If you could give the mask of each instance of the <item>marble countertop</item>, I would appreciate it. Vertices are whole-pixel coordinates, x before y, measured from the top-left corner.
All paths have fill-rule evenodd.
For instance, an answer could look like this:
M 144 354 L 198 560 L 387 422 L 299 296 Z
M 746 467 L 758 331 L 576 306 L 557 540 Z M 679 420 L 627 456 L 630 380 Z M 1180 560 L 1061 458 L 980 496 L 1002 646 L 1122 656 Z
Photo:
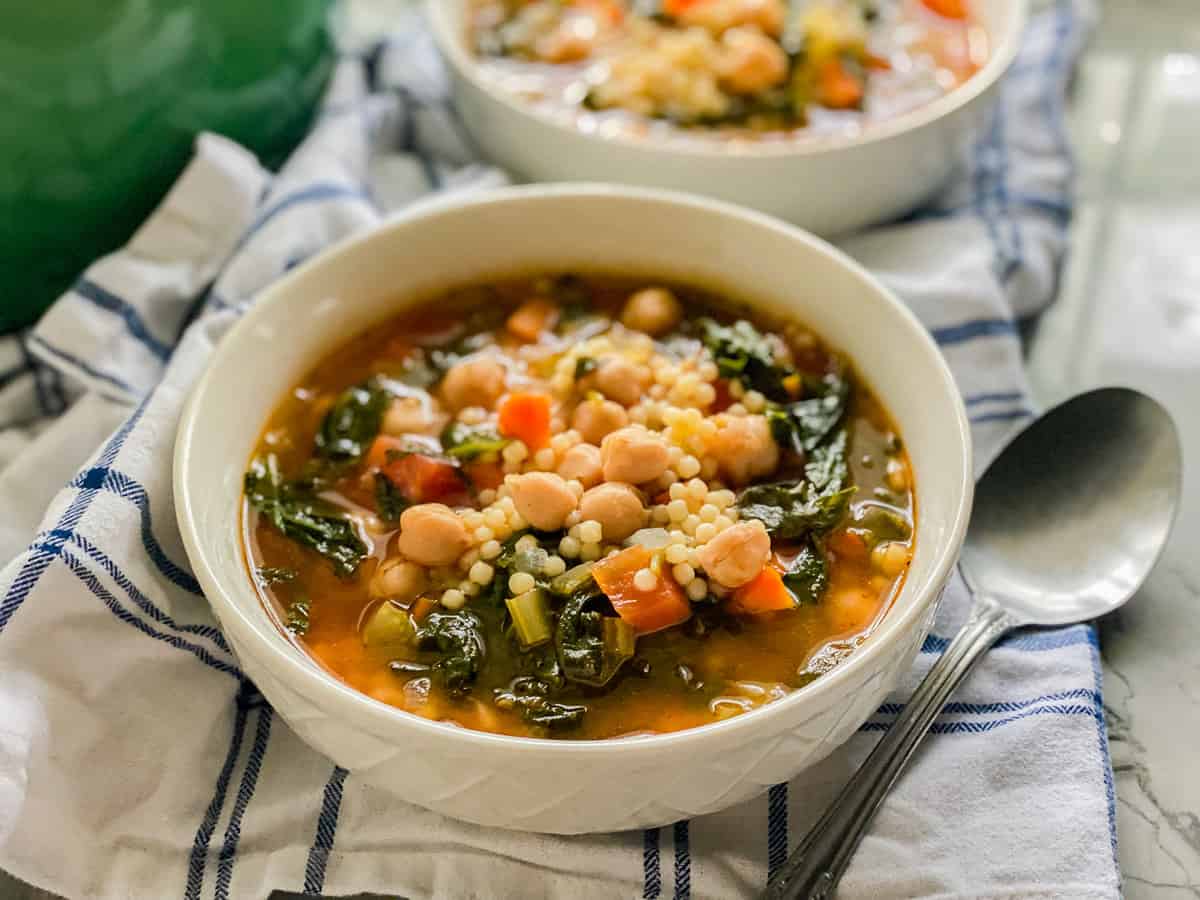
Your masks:
M 1039 401 L 1046 406 L 1093 386 L 1119 384 L 1140 388 L 1166 404 L 1177 420 L 1190 467 L 1185 474 L 1185 499 L 1174 536 L 1159 566 L 1141 592 L 1119 614 L 1101 623 L 1105 702 L 1118 798 L 1119 852 L 1128 900 L 1171 900 L 1200 897 L 1200 615 L 1200 466 L 1200 164 L 1200 0 L 1105 0 L 1100 27 L 1079 69 L 1070 115 L 1079 164 L 1079 206 L 1071 231 L 1071 255 L 1062 280 L 1060 301 L 1040 320 L 1029 346 L 1032 379 Z M 52 895 L 20 885 L 0 872 L 0 896 L 14 900 L 53 900 Z M 404 0 L 353 0 L 356 6 L 401 6 Z
M 1037 399 L 1047 405 L 1090 387 L 1116 383 L 1140 388 L 1167 405 L 1177 421 L 1186 452 L 1185 497 L 1175 534 L 1160 564 L 1141 592 L 1118 614 L 1101 623 L 1105 702 L 1118 798 L 1119 855 L 1129 900 L 1169 900 L 1200 897 L 1200 692 L 1200 508 L 1200 300 L 1200 167 L 1195 163 L 1200 134 L 1200 7 L 1195 0 L 1108 0 L 1100 28 L 1078 72 L 1071 114 L 1079 167 L 1079 206 L 1072 228 L 1071 252 L 1058 302 L 1040 323 L 1029 352 Z

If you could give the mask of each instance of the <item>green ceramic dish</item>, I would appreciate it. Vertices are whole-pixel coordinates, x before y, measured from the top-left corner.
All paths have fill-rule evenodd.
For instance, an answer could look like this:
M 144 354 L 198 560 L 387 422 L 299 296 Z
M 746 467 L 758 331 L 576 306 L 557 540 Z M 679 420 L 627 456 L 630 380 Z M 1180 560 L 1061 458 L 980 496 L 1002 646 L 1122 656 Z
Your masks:
M 154 207 L 188 160 L 197 132 L 208 129 L 229 136 L 255 151 L 267 166 L 276 166 L 305 133 L 330 71 L 334 56 L 328 26 L 330 0 L 273 0 L 269 3 L 247 3 L 242 0 L 112 0 L 81 4 L 72 0 L 39 0 L 6 13 L 0 36 L 0 276 L 0 332 L 30 324 L 95 258 L 121 245 Z

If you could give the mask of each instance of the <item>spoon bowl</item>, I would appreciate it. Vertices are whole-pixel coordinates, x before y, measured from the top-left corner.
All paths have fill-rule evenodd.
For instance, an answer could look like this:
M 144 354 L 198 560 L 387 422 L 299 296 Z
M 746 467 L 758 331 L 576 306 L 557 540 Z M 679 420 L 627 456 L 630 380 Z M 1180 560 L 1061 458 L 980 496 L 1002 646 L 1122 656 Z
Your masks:
M 963 574 L 976 594 L 989 597 L 1022 625 L 1064 625 L 1099 617 L 1119 607 L 1136 591 L 1159 557 L 1173 525 L 1181 492 L 1182 460 L 1178 436 L 1170 416 L 1158 403 L 1132 389 L 1106 388 L 1080 395 L 1060 405 L 1020 434 L 991 464 L 977 488 L 975 506 L 962 556 Z

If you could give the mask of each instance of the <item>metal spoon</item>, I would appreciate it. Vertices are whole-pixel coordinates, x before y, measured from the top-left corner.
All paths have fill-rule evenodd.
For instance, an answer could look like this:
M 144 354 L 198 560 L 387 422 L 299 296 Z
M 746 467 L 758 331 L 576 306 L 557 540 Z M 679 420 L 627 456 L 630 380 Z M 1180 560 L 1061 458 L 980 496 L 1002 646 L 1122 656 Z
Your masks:
M 1129 389 L 1103 389 L 1083 394 L 1053 409 L 1018 436 L 988 468 L 977 488 L 975 506 L 961 560 L 962 572 L 976 599 L 969 619 L 912 696 L 903 713 L 765 889 L 764 900 L 831 897 L 876 810 L 951 694 L 989 647 L 1008 630 L 1025 626 L 1060 626 L 1097 618 L 1122 606 L 1151 572 L 1171 531 L 1181 491 L 1182 459 L 1176 428 L 1167 412 L 1151 398 Z

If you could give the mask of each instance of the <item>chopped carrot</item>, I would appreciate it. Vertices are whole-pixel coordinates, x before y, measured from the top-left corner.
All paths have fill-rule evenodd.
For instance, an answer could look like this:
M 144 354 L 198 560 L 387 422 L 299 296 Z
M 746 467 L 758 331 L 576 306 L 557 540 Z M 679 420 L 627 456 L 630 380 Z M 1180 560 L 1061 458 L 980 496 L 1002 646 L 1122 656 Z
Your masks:
M 767 566 L 754 579 L 736 590 L 728 602 L 728 609 L 735 613 L 754 615 L 770 612 L 794 609 L 797 605 L 794 597 L 783 582 L 780 572 L 773 567 Z
M 407 501 L 414 504 L 440 502 L 452 505 L 467 505 L 470 501 L 468 486 L 461 470 L 452 462 L 423 454 L 404 451 L 404 442 L 391 436 L 381 435 L 374 441 L 367 455 L 367 466 L 380 471 L 393 483 Z
M 922 0 L 923 4 L 933 12 L 943 17 L 958 20 L 965 20 L 968 16 L 968 10 L 966 0 Z
M 560 314 L 558 305 L 546 298 L 533 298 L 521 304 L 507 319 L 506 328 L 510 334 L 527 343 L 536 342 L 544 332 L 554 329 Z
M 425 618 L 437 605 L 432 599 L 423 596 L 417 599 L 412 605 L 409 610 L 410 618 L 414 621 L 418 622 Z
M 866 68 L 879 71 L 887 71 L 892 69 L 892 64 L 887 58 L 868 52 L 863 59 L 863 63 Z
M 869 549 L 861 534 L 853 530 L 842 530 L 834 533 L 827 539 L 826 546 L 834 555 L 843 560 L 865 560 L 869 554 Z
M 839 58 L 834 58 L 825 62 L 818 70 L 818 97 L 821 104 L 834 109 L 845 109 L 856 108 L 861 104 L 864 94 L 864 87 L 860 80 L 853 75 Z
M 680 15 L 693 6 L 706 0 L 664 0 L 663 5 L 663 9 L 668 15 L 675 16 Z
M 692 613 L 691 607 L 682 589 L 666 572 L 658 573 L 653 589 L 643 590 L 635 584 L 637 572 L 651 565 L 651 552 L 644 547 L 634 546 L 612 557 L 597 562 L 592 569 L 592 576 L 608 598 L 619 616 L 636 630 L 639 635 L 660 631 L 688 620 Z
M 520 439 L 532 451 L 538 450 L 549 442 L 551 435 L 551 400 L 548 395 L 539 393 L 517 392 L 504 397 L 499 406 L 498 428 L 502 436 Z

